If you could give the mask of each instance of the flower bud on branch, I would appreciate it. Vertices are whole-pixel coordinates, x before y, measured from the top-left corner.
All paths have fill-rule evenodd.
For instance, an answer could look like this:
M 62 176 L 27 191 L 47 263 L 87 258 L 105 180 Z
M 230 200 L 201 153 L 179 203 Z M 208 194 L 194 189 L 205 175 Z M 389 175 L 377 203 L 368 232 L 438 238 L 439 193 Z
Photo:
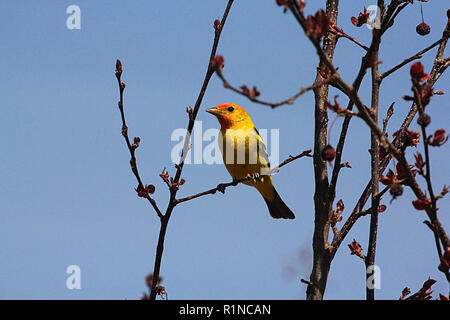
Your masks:
M 440 129 L 435 131 L 434 136 L 431 136 L 431 135 L 427 138 L 428 142 L 429 145 L 432 146 L 439 147 L 446 143 L 448 139 L 448 134 L 446 137 L 445 133 L 446 133 L 444 129 Z
M 364 11 L 359 13 L 359 14 L 358 18 L 354 17 L 351 17 L 351 21 L 354 26 L 359 27 L 369 22 L 370 11 L 369 11 L 365 8 L 364 7 Z
M 365 260 L 365 256 L 362 253 L 362 249 L 359 243 L 354 239 L 353 238 L 353 242 L 349 244 L 348 245 L 349 248 L 351 252 L 351 255 L 355 255 L 359 257 L 364 260 Z
M 306 23 L 307 35 L 318 40 L 324 35 L 328 32 L 330 25 L 330 18 L 325 12 L 323 9 L 319 9 L 314 16 L 310 15 L 306 18 Z
M 215 71 L 220 73 L 222 70 L 224 66 L 224 60 L 223 56 L 219 55 L 217 55 L 211 60 L 210 64 L 212 69 Z

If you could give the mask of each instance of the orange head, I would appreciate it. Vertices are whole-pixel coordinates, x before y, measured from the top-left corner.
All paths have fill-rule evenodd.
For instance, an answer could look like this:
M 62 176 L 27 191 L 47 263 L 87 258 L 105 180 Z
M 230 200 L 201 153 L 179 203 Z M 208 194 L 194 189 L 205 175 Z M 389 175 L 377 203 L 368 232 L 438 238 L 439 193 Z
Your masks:
M 216 116 L 223 130 L 236 127 L 241 129 L 254 128 L 254 126 L 248 113 L 240 106 L 236 104 L 232 103 L 224 103 L 212 108 L 206 110 L 206 111 Z

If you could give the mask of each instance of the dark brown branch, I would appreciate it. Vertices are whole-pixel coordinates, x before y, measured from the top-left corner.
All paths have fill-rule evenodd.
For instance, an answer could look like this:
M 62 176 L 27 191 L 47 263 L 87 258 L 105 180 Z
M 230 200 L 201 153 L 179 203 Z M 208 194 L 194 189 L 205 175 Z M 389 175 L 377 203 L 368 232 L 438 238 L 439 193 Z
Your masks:
M 386 192 L 390 190 L 390 186 L 386 186 L 382 191 L 378 192 L 375 196 L 377 198 L 378 202 L 382 199 L 382 197 Z M 362 217 L 368 215 L 372 213 L 374 209 L 372 206 L 371 208 L 359 212 L 359 217 Z M 400 183 L 404 182 L 402 181 L 398 182 Z M 379 210 L 379 207 L 377 207 L 377 210 Z
M 333 259 L 336 253 L 346 236 L 360 216 L 364 206 L 369 197 L 371 190 L 371 181 L 369 181 L 356 204 L 351 214 L 345 222 L 339 233 L 334 238 L 331 244 L 330 252 L 331 260 Z M 406 131 L 417 113 L 417 106 L 415 102 L 413 102 L 408 113 L 403 122 L 399 130 L 399 133 L 393 142 L 396 147 L 400 149 L 402 148 L 401 137 L 402 133 Z M 438 53 L 432 69 L 431 76 L 432 76 L 429 82 L 433 86 L 442 74 L 438 72 L 439 69 L 435 67 L 438 63 Z M 384 172 L 392 157 L 392 154 L 387 154 L 380 164 L 380 174 Z M 440 44 L 438 52 L 442 52 L 446 45 L 445 41 Z
M 190 116 L 182 154 L 179 164 L 177 165 L 177 169 L 174 180 L 175 182 L 179 182 L 184 164 L 185 159 L 188 151 L 188 147 L 190 140 L 190 136 L 192 132 L 195 121 L 197 115 L 207 87 L 211 77 L 215 71 L 211 63 L 215 57 L 221 33 L 225 24 L 229 11 L 234 0 L 229 0 L 223 16 L 221 22 L 220 27 L 215 29 L 215 35 L 214 40 L 209 59 L 209 62 L 207 70 L 201 89 L 194 106 L 191 117 Z
M 314 164 L 315 186 L 314 201 L 315 213 L 313 243 L 313 269 L 311 272 L 309 282 L 316 285 L 308 285 L 307 290 L 307 300 L 314 300 L 322 299 L 327 282 L 330 263 L 328 255 L 328 238 L 330 227 L 331 203 L 328 196 L 328 184 L 327 161 L 323 159 L 321 155 L 328 142 L 327 135 L 328 137 L 328 106 L 327 108 L 329 84 L 323 84 L 324 78 L 334 80 L 334 75 L 338 73 L 331 62 L 333 57 L 338 38 L 335 34 L 328 32 L 325 34 L 323 42 L 323 49 L 320 40 L 307 33 L 306 21 L 302 11 L 301 12 L 295 0 L 289 0 L 288 6 L 294 17 L 308 36 L 315 47 L 320 59 L 314 84 L 322 84 L 314 90 L 315 100 L 314 156 L 313 158 Z M 339 0 L 327 0 L 326 7 L 326 12 L 332 22 L 336 23 L 338 14 Z M 322 76 L 326 73 L 326 77 Z
M 437 51 L 434 64 L 432 70 L 430 74 L 432 75 L 432 79 L 434 78 L 433 75 L 437 75 L 438 74 L 438 70 L 442 67 L 442 63 L 441 62 L 443 59 L 444 54 L 446 47 L 450 34 L 450 19 L 449 19 L 445 28 L 443 32 L 442 39 L 444 39 L 444 41 L 440 43 L 440 44 Z M 445 67 L 445 68 L 449 65 L 443 67 Z
M 440 259 L 442 256 L 442 252 L 441 245 L 438 239 L 442 239 L 441 240 L 445 250 L 449 243 L 448 236 L 445 238 L 443 230 L 439 230 L 437 227 L 440 223 L 437 217 L 437 206 L 436 202 L 437 200 L 433 188 L 431 178 L 431 162 L 429 154 L 429 142 L 426 131 L 426 126 L 423 122 L 419 122 L 422 131 L 425 159 L 425 164 L 426 172 L 424 176 L 427 186 L 428 192 L 430 196 L 431 201 L 431 205 L 426 211 L 429 218 L 433 227 L 432 230 L 434 235 L 437 252 Z M 419 91 L 419 84 L 413 82 L 414 101 L 418 106 L 419 114 L 423 116 L 425 107 L 422 102 L 421 95 Z M 448 269 L 444 269 L 440 271 L 442 271 L 446 276 L 450 283 L 450 274 Z
M 362 102 L 357 93 L 352 90 L 342 79 L 338 78 L 337 79 L 344 89 L 349 98 L 353 100 L 358 108 L 360 116 L 366 123 L 374 134 L 376 134 L 378 140 L 383 147 L 391 152 L 393 156 L 397 159 L 406 173 L 408 184 L 416 195 L 418 199 L 425 200 L 426 198 L 415 179 L 407 161 L 404 156 L 404 153 L 397 148 L 384 134 L 372 117 L 371 117 L 367 108 Z M 450 243 L 448 237 L 438 219 L 436 218 L 436 222 L 438 225 L 437 230 L 442 242 L 446 244 L 446 245 Z M 428 209 L 427 214 L 432 215 Z
M 286 99 L 278 102 L 272 102 L 264 101 L 255 97 L 251 96 L 244 91 L 230 84 L 225 78 L 222 71 L 216 73 L 222 81 L 225 88 L 232 90 L 232 91 L 248 98 L 252 102 L 271 107 L 272 108 L 276 108 L 285 105 L 292 105 L 295 101 L 297 99 L 304 94 L 309 91 L 313 90 L 322 85 L 323 84 L 314 84 L 308 87 L 304 87 L 300 89 L 297 93 Z
M 379 148 L 378 139 L 376 134 L 372 129 L 370 134 L 371 140 L 371 195 L 372 204 L 369 231 L 369 243 L 366 258 L 364 259 L 367 270 L 375 265 L 376 246 L 378 230 L 378 218 L 380 198 L 378 197 L 379 189 Z M 372 85 L 371 92 L 371 117 L 374 122 L 378 123 L 379 104 L 379 100 L 381 80 L 380 74 L 378 68 L 378 63 L 380 40 L 373 41 L 371 56 L 372 63 L 371 66 L 371 81 Z M 373 286 L 366 285 L 366 300 L 375 300 L 375 294 Z M 366 284 L 372 274 L 366 273 Z M 380 7 L 380 1 L 378 1 L 378 6 Z
M 130 154 L 130 164 L 132 171 L 135 176 L 138 183 L 138 189 L 145 189 L 144 185 L 139 174 L 135 155 L 135 151 L 137 147 L 131 144 L 128 134 L 128 129 L 125 118 L 124 107 L 124 95 L 125 83 L 121 81 L 122 69 L 122 65 L 119 59 L 116 63 L 116 72 L 115 72 L 118 83 L 120 95 L 120 99 L 118 105 L 120 111 L 122 123 L 122 135 L 124 138 Z M 162 214 L 154 199 L 147 193 L 143 196 L 147 199 L 157 213 L 158 217 L 162 218 Z
M 426 127 L 422 122 L 419 127 L 421 127 L 424 147 L 425 159 L 426 174 L 424 175 L 427 185 L 428 191 L 430 195 L 431 201 L 431 208 L 434 216 L 436 216 L 436 200 L 433 189 L 431 179 L 431 163 L 429 153 L 429 142 L 427 138 Z M 414 84 L 413 87 L 415 103 L 418 105 L 419 115 L 424 114 L 424 109 L 417 84 Z
M 234 0 L 228 0 L 228 2 L 219 27 L 215 29 L 215 35 L 208 63 L 207 71 L 201 88 L 192 112 L 189 116 L 189 121 L 182 154 L 179 164 L 176 166 L 177 170 L 173 182 L 176 184 L 180 182 L 182 172 L 185 158 L 187 154 L 190 137 L 201 103 L 212 75 L 215 71 L 212 65 L 212 62 L 215 57 L 221 33 Z M 164 248 L 164 241 L 168 223 L 172 212 L 176 204 L 176 195 L 178 188 L 170 188 L 170 199 L 165 214 L 161 220 L 161 225 L 156 252 L 155 262 L 153 274 L 154 278 L 158 279 L 160 271 L 160 267 Z M 156 282 L 152 285 L 150 296 L 150 300 L 155 300 L 157 293 L 157 287 Z
M 448 39 L 449 34 L 444 34 L 444 38 L 442 38 L 432 44 L 424 49 L 418 52 L 412 56 L 402 61 L 402 62 L 388 70 L 383 73 L 382 72 L 381 79 L 385 78 L 402 67 L 414 60 L 422 58 L 422 55 L 428 51 L 439 45 Z
M 387 114 L 385 119 L 383 119 L 383 133 L 385 133 L 386 135 L 387 125 L 388 123 L 393 114 L 394 111 L 393 107 L 395 103 L 396 102 L 393 102 L 388 109 Z
M 367 214 L 371 212 L 372 208 L 368 210 L 363 211 L 363 207 L 369 198 L 371 191 L 372 181 L 369 181 L 366 186 L 355 206 L 351 214 L 344 224 L 340 231 L 333 239 L 330 249 L 330 253 L 331 259 L 333 259 L 338 249 L 342 243 L 346 236 L 353 226 L 356 221 L 362 216 Z M 400 133 L 407 130 L 417 112 L 417 108 L 415 103 L 413 103 L 399 130 Z M 381 162 L 380 164 L 379 173 L 382 174 L 391 160 L 392 156 L 391 154 L 387 154 Z M 394 145 L 398 148 L 402 148 L 401 133 L 393 141 Z M 376 195 L 381 199 L 382 195 L 390 189 L 387 187 L 380 192 Z
M 399 3 L 398 1 L 392 1 L 382 21 L 381 29 L 372 37 L 372 41 L 369 49 L 365 56 L 362 59 L 359 71 L 351 87 L 356 91 L 357 93 L 366 74 L 366 71 L 369 66 L 372 59 L 372 53 L 376 44 L 380 41 L 381 37 L 392 24 L 390 24 L 391 19 L 396 10 Z M 351 118 L 350 116 L 346 116 L 343 123 L 339 140 L 336 149 L 336 157 L 329 188 L 330 197 L 334 200 L 337 182 L 341 167 L 340 164 L 342 160 L 342 154 Z M 353 101 L 350 99 L 347 106 L 347 110 L 351 111 L 354 105 Z
M 419 289 L 416 293 L 409 295 L 411 296 L 405 297 L 410 293 L 410 289 L 407 287 L 403 290 L 402 295 L 399 300 L 429 300 L 432 298 L 431 295 L 432 291 L 431 289 L 432 285 L 437 281 L 434 280 L 429 278 L 427 281 L 425 281 L 421 289 Z
M 240 183 L 247 181 L 258 179 L 262 177 L 249 176 L 241 179 L 236 179 L 231 182 L 227 183 L 220 183 L 217 187 L 213 188 L 207 190 L 193 195 L 175 200 L 177 204 L 185 202 L 194 199 L 210 194 L 214 194 L 218 191 L 224 193 L 226 188 L 232 186 L 236 186 Z M 295 156 L 290 156 L 285 160 L 278 166 L 274 168 L 269 171 L 268 175 L 277 174 L 280 168 L 290 163 L 291 162 L 303 157 L 312 157 L 311 152 L 313 150 L 307 150 Z
M 351 102 L 357 106 L 359 111 L 358 115 L 368 124 L 373 134 L 374 140 L 378 145 L 377 138 L 384 147 L 389 146 L 390 151 L 398 156 L 400 153 L 384 135 L 380 135 L 381 131 L 373 117 L 373 112 L 370 112 L 362 102 L 358 95 L 359 83 L 357 88 L 349 85 L 341 78 L 332 62 L 331 55 L 322 48 L 318 39 L 314 34 L 309 32 L 303 12 L 299 10 L 294 0 L 290 0 L 288 6 L 292 13 L 315 48 L 316 52 L 320 59 L 320 69 L 326 66 L 334 80 L 334 85 L 348 96 Z M 403 4 L 399 1 L 392 1 L 383 20 L 379 30 L 374 30 L 374 34 L 371 45 L 364 59 L 359 73 L 357 78 L 363 79 L 367 66 L 376 66 L 378 63 L 378 55 L 373 53 L 377 51 L 381 37 L 388 28 L 392 25 L 395 18 L 408 3 Z M 316 212 L 316 223 L 317 221 L 318 212 L 322 212 L 321 217 L 322 222 L 325 218 L 325 215 L 330 213 L 330 199 L 334 198 L 335 183 L 332 188 L 332 192 L 325 196 L 319 195 L 324 186 L 328 189 L 329 187 L 327 179 L 326 165 L 324 169 L 320 164 L 320 161 L 315 162 L 315 169 L 320 173 L 316 176 L 316 192 L 315 196 Z M 316 224 L 315 229 L 315 235 L 321 234 L 320 239 L 324 238 L 324 247 L 328 247 L 326 237 L 322 237 L 328 234 L 329 225 L 322 223 Z M 322 267 L 320 273 L 324 271 L 328 274 L 330 260 L 328 255 L 322 255 L 319 258 Z M 322 104 L 317 99 L 318 93 L 316 96 L 316 118 L 322 123 L 326 123 L 327 119 L 327 115 L 318 113 L 317 109 Z M 332 12 L 337 14 L 337 1 L 332 2 L 327 2 L 327 14 L 329 9 L 328 4 L 334 5 Z M 335 164 L 336 174 L 340 169 L 340 159 Z M 315 142 L 320 141 L 320 136 L 317 136 L 318 127 L 316 125 L 316 131 Z M 321 298 L 323 291 L 318 295 L 311 295 L 311 298 Z M 379 75 L 377 71 L 376 78 L 376 84 L 379 88 Z M 313 244 L 314 252 L 322 250 Z M 313 267 L 312 277 L 319 273 Z M 331 16 L 331 21 L 335 23 L 336 17 Z M 323 92 L 321 96 L 327 96 L 327 92 Z M 347 117 L 347 125 L 348 126 L 349 117 Z M 326 277 L 321 279 L 326 282 Z M 324 40 L 324 48 L 327 46 Z M 317 188 L 318 182 L 321 185 Z M 332 52 L 336 43 L 335 41 Z
M 384 131 L 380 130 L 377 123 L 373 118 L 373 110 L 369 110 L 362 102 L 358 95 L 358 91 L 360 83 L 355 86 L 351 86 L 344 82 L 339 75 L 331 60 L 325 53 L 320 46 L 318 39 L 307 29 L 305 18 L 302 11 L 296 5 L 295 1 L 291 0 L 289 3 L 289 8 L 314 46 L 322 64 L 327 67 L 334 80 L 334 86 L 344 92 L 349 97 L 349 109 L 355 104 L 359 111 L 358 115 L 363 119 L 370 128 L 374 142 L 379 143 L 386 149 L 399 161 L 406 172 L 407 179 L 416 196 L 420 199 L 421 191 L 413 177 L 411 170 L 405 158 L 402 150 L 397 149 L 397 146 L 387 139 Z M 373 57 L 373 51 L 374 47 L 378 47 L 383 33 L 392 25 L 397 15 L 407 6 L 409 2 L 399 1 L 393 0 L 390 4 L 386 14 L 384 16 L 380 30 L 374 30 L 374 35 L 372 40 L 372 44 L 366 56 L 364 57 L 358 77 L 361 81 L 365 73 L 365 69 L 369 66 L 373 66 L 378 64 L 378 59 Z M 376 195 L 374 183 L 371 181 L 365 189 L 352 214 L 344 226 L 344 229 L 336 235 L 330 248 L 330 254 L 322 256 L 320 266 L 324 265 L 322 269 L 327 271 L 337 249 L 335 241 L 341 241 L 345 235 L 357 219 L 360 212 L 370 193 Z M 439 77 L 448 65 L 442 61 L 443 49 L 447 41 L 442 41 L 439 46 L 438 53 L 433 69 L 432 75 Z M 332 184 L 330 195 L 330 199 L 334 199 L 334 191 L 336 186 L 336 182 L 333 178 L 337 179 L 337 175 L 341 167 L 340 157 L 336 158 L 335 167 L 336 176 L 332 178 Z M 437 218 L 434 227 L 439 230 L 441 241 L 448 243 L 448 238 Z M 347 117 L 343 127 L 343 135 L 341 132 L 341 137 L 342 147 L 344 141 L 350 117 Z M 411 121 L 416 111 L 412 110 L 418 106 L 413 106 L 411 111 L 407 118 Z M 379 88 L 379 84 L 382 80 L 379 74 L 375 85 Z M 322 121 L 326 122 L 327 119 L 326 114 Z M 377 171 L 372 166 L 373 174 Z M 313 244 L 315 254 L 317 248 Z M 313 268 L 312 278 L 315 273 Z M 440 60 L 440 66 L 436 66 Z M 316 220 L 317 218 L 317 206 L 316 208 Z M 373 206 L 372 211 L 377 207 Z M 316 109 L 318 104 L 316 100 Z M 448 25 L 446 30 L 448 33 Z M 326 167 L 324 171 L 326 175 Z M 318 180 L 316 176 L 316 184 Z M 323 232 L 327 232 L 322 228 Z
M 351 41 L 366 51 L 370 50 L 369 49 L 369 48 L 353 37 L 344 32 L 342 28 L 337 27 L 337 25 L 333 23 L 330 27 L 329 30 L 330 32 L 334 34 L 339 38 L 343 37 Z
M 301 277 L 300 282 L 309 285 L 307 286 L 312 286 L 317 287 L 317 285 L 310 281 L 306 280 L 302 278 Z
M 397 149 L 395 145 L 387 138 L 374 120 L 368 108 L 364 105 L 357 92 L 353 87 L 349 85 L 340 77 L 332 63 L 328 57 L 323 51 L 315 38 L 308 34 L 303 13 L 295 11 L 295 6 L 291 5 L 291 9 L 304 30 L 315 47 L 320 58 L 329 69 L 334 77 L 336 82 L 341 89 L 358 108 L 360 117 L 365 121 L 375 135 L 382 146 L 390 151 L 395 158 L 400 162 L 405 171 L 411 188 L 419 199 L 425 199 L 425 196 L 418 185 L 414 178 L 410 168 L 404 156 L 403 152 Z M 438 232 L 442 242 L 447 245 L 450 243 L 447 235 L 438 220 L 436 220 Z M 405 7 L 407 3 L 405 3 L 396 10 L 391 20 Z M 380 30 L 374 37 L 375 40 L 381 32 Z
M 356 44 L 363 49 L 367 51 L 369 50 L 369 48 L 354 38 L 343 32 L 340 36 L 350 40 L 351 41 Z
M 391 142 L 385 137 L 382 131 L 378 128 L 376 123 L 369 118 L 363 118 L 370 127 L 372 131 L 376 134 L 379 141 L 384 141 L 384 145 L 388 148 L 394 157 L 398 160 L 406 174 L 407 184 L 412 190 L 418 199 L 425 201 L 426 197 L 414 177 L 410 167 L 402 152 Z M 445 247 L 450 246 L 449 238 L 432 208 L 425 210 L 433 224 L 435 232 L 444 246 Z M 342 232 L 348 232 L 348 227 L 351 227 L 358 217 L 358 212 L 362 209 L 361 203 L 366 201 L 366 198 L 372 187 L 368 185 L 363 195 L 358 202 L 357 206 L 349 219 L 344 226 L 339 235 L 333 241 L 339 238 L 342 234 Z M 356 95 L 354 94 L 356 104 L 360 110 L 364 110 L 365 107 Z M 336 243 L 332 243 L 333 250 Z M 331 257 L 334 255 L 333 251 Z M 450 277 L 446 274 L 447 278 Z

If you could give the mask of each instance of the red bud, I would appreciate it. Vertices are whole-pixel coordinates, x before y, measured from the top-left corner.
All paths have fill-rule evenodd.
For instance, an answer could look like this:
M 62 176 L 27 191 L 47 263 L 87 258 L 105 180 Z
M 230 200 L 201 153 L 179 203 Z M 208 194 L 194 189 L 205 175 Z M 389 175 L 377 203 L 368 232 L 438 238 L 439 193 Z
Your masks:
M 433 138 L 430 142 L 430 140 L 431 136 L 429 139 L 429 145 L 432 146 L 441 146 L 448 140 L 448 136 L 445 136 L 445 132 L 446 133 L 444 129 L 440 129 L 435 131 Z
M 116 76 L 120 77 L 120 76 L 122 73 L 122 65 L 120 60 L 118 58 L 116 61 Z
M 221 71 L 223 69 L 224 65 L 224 60 L 223 56 L 219 55 L 216 55 L 211 61 L 211 67 L 216 71 Z
M 218 19 L 217 18 L 214 22 L 214 29 L 217 30 L 221 29 L 222 26 L 220 20 Z
M 402 195 L 403 191 L 403 187 L 398 183 L 395 183 L 391 185 L 390 190 L 390 194 L 395 198 Z
M 323 160 L 330 161 L 334 160 L 336 156 L 336 152 L 334 148 L 330 145 L 327 145 L 322 151 L 321 155 Z
M 148 185 L 146 186 L 146 190 L 149 194 L 153 194 L 155 191 L 155 186 L 153 185 Z
M 148 287 L 151 289 L 153 284 L 153 277 L 154 279 L 153 273 L 152 273 L 148 275 L 145 280 Z M 163 277 L 158 277 L 157 284 L 161 283 L 163 279 L 161 278 Z
M 431 199 L 428 198 L 423 200 L 422 199 L 418 199 L 413 201 L 412 203 L 415 209 L 418 210 L 423 210 L 428 209 L 431 203 Z
M 417 121 L 419 125 L 426 127 L 430 124 L 431 120 L 430 116 L 428 114 L 424 113 L 422 113 L 419 117 Z
M 307 34 L 318 40 L 319 39 L 329 30 L 330 24 L 330 19 L 323 9 L 319 9 L 314 16 L 309 15 L 306 20 Z
M 352 243 L 348 245 L 349 248 L 351 252 L 351 256 L 352 255 L 362 256 L 362 249 L 358 242 L 354 239 Z
M 400 300 L 405 300 L 403 299 L 411 293 L 411 292 L 409 288 L 407 287 L 405 287 L 402 292 L 402 297 L 401 295 Z
M 358 18 L 355 17 L 351 17 L 351 20 L 352 24 L 358 27 L 360 27 L 365 24 L 369 21 L 370 11 L 369 11 L 365 8 L 364 7 L 364 11 L 359 13 L 359 14 Z
M 430 75 L 425 73 L 424 71 L 424 67 L 421 62 L 417 62 L 413 64 L 410 69 L 410 73 L 413 80 L 413 81 L 418 82 L 420 82 L 426 80 L 430 78 Z

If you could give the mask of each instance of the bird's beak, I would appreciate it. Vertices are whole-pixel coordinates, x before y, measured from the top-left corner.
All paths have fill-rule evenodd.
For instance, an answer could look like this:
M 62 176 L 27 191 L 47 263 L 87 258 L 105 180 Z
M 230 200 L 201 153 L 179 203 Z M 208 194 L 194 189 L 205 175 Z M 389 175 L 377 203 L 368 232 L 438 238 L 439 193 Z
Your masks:
M 218 116 L 222 115 L 222 111 L 214 107 L 215 108 L 210 108 L 205 111 L 209 113 L 210 113 L 216 116 Z

